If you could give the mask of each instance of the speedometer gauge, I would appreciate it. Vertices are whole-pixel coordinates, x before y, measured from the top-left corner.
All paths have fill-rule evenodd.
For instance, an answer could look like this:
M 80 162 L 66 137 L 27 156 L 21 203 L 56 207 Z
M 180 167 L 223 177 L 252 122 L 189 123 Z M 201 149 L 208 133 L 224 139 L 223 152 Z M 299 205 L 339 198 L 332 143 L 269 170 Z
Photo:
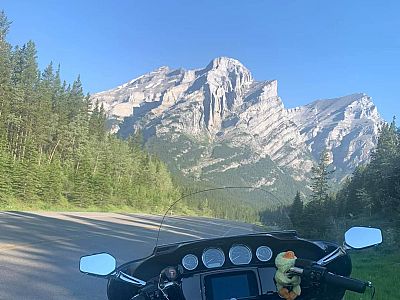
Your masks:
M 215 268 L 220 267 L 224 264 L 225 260 L 225 256 L 222 250 L 218 248 L 209 248 L 203 252 L 202 259 L 203 264 L 208 268 Z
M 182 260 L 182 264 L 184 268 L 190 271 L 194 270 L 198 265 L 198 259 L 195 255 L 191 254 L 188 254 L 184 256 Z
M 234 245 L 236 246 L 232 246 L 229 252 L 229 257 L 231 261 L 234 265 L 242 265 L 249 264 L 252 258 L 252 254 L 250 248 L 244 245 Z
M 256 255 L 259 260 L 263 262 L 269 261 L 272 257 L 273 253 L 271 249 L 272 248 L 270 248 L 266 246 L 259 246 L 256 251 Z

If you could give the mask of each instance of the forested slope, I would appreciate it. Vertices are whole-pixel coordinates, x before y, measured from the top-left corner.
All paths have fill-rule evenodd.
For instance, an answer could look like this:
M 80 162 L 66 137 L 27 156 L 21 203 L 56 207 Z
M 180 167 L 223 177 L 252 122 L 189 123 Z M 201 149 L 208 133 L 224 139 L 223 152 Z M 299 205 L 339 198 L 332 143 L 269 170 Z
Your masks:
M 166 166 L 159 160 L 143 151 L 137 136 L 123 141 L 107 133 L 105 124 L 106 118 L 102 107 L 90 105 L 89 96 L 84 94 L 79 76 L 71 85 L 61 80 L 59 67 L 55 69 L 51 62 L 42 72 L 38 67 L 36 48 L 34 42 L 30 41 L 22 46 L 12 47 L 6 39 L 10 23 L 3 12 L 0 16 L 0 209 L 26 208 L 77 207 L 82 208 L 120 206 L 128 206 L 140 210 L 157 209 L 162 210 L 177 193 Z

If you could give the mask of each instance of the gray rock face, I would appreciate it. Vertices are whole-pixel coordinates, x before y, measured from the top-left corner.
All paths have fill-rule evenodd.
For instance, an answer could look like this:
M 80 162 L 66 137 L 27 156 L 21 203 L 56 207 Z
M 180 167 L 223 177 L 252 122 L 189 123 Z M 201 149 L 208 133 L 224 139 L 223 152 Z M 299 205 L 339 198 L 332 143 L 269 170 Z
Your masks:
M 284 173 L 296 181 L 301 181 L 307 178 L 313 165 L 323 150 L 327 149 L 331 155 L 332 162 L 339 172 L 339 179 L 352 172 L 357 165 L 368 160 L 371 149 L 376 145 L 378 129 L 382 125 L 382 120 L 370 98 L 362 93 L 331 100 L 319 100 L 305 106 L 291 109 L 285 108 L 277 92 L 278 81 L 255 81 L 248 69 L 235 59 L 223 57 L 219 57 L 210 62 L 204 69 L 190 70 L 177 69 L 172 71 L 167 67 L 162 67 L 111 90 L 92 95 L 92 100 L 103 104 L 113 124 L 112 131 L 126 137 L 139 128 L 145 133 L 146 140 L 155 139 L 172 144 L 184 137 L 189 141 L 171 147 L 174 157 L 165 158 L 172 164 L 180 160 L 179 171 L 197 178 L 207 178 L 207 174 L 221 174 L 230 170 L 236 170 L 239 177 L 241 168 L 249 168 L 268 160 L 268 165 L 274 164 L 274 174 L 260 171 L 246 179 L 246 183 L 256 186 L 272 186 L 278 179 L 277 173 Z M 224 144 L 224 155 L 217 154 Z
M 313 155 L 314 159 L 318 160 L 318 156 L 324 149 L 329 152 L 332 163 L 343 176 L 347 174 L 358 165 L 365 162 L 369 159 L 371 151 L 376 146 L 379 129 L 384 123 L 370 97 L 364 94 L 354 94 L 340 98 L 325 100 L 317 100 L 305 106 L 289 110 L 289 115 L 299 128 L 301 135 L 309 150 Z

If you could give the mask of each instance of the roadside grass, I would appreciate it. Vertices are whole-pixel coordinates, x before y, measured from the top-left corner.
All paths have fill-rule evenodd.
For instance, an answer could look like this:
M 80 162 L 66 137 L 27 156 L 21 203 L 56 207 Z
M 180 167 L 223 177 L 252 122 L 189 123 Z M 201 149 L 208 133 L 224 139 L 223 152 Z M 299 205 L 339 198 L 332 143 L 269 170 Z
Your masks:
M 44 212 L 86 212 L 114 212 L 137 213 L 161 213 L 161 208 L 160 210 L 148 209 L 140 209 L 134 208 L 130 206 L 124 205 L 117 205 L 109 204 L 102 206 L 94 206 L 96 205 L 82 207 L 77 205 L 73 205 L 65 199 L 63 199 L 56 203 L 51 203 L 39 200 L 30 202 L 24 202 L 13 199 L 5 203 L 0 203 L 0 211 L 21 211 Z
M 352 259 L 353 269 L 351 277 L 366 281 L 371 281 L 375 287 L 376 291 L 374 300 L 393 300 L 400 299 L 400 252 L 382 250 L 378 248 L 374 249 L 363 250 L 359 252 L 353 252 L 350 254 Z M 364 295 L 352 292 L 346 292 L 345 300 L 371 300 L 372 291 L 368 288 Z
M 0 202 L 0 211 L 20 211 L 43 212 L 101 212 L 122 213 L 120 212 L 128 213 L 147 214 L 162 215 L 167 212 L 168 206 L 159 206 L 150 204 L 139 208 L 126 205 L 118 205 L 108 203 L 102 206 L 90 205 L 92 206 L 81 206 L 75 205 L 64 198 L 55 203 L 39 200 L 23 202 L 16 199 L 8 199 L 8 201 Z M 178 205 L 173 209 L 167 213 L 189 216 L 199 216 L 199 212 L 183 205 Z M 201 216 L 210 217 L 212 216 L 211 211 L 202 211 Z

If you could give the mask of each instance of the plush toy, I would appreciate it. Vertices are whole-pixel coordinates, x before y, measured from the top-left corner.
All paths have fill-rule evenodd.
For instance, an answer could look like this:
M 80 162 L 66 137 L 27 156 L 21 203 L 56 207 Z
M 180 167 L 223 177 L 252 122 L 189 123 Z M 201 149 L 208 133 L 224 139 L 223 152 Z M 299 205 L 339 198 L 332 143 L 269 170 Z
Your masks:
M 293 251 L 285 251 L 287 252 L 282 252 L 278 254 L 275 260 L 275 264 L 277 268 L 277 270 L 275 275 L 275 279 L 279 295 L 283 298 L 287 300 L 293 300 L 301 294 L 301 289 L 300 285 L 301 279 L 300 277 L 296 275 L 288 277 L 287 271 L 292 267 L 294 267 L 295 261 L 297 258 Z

